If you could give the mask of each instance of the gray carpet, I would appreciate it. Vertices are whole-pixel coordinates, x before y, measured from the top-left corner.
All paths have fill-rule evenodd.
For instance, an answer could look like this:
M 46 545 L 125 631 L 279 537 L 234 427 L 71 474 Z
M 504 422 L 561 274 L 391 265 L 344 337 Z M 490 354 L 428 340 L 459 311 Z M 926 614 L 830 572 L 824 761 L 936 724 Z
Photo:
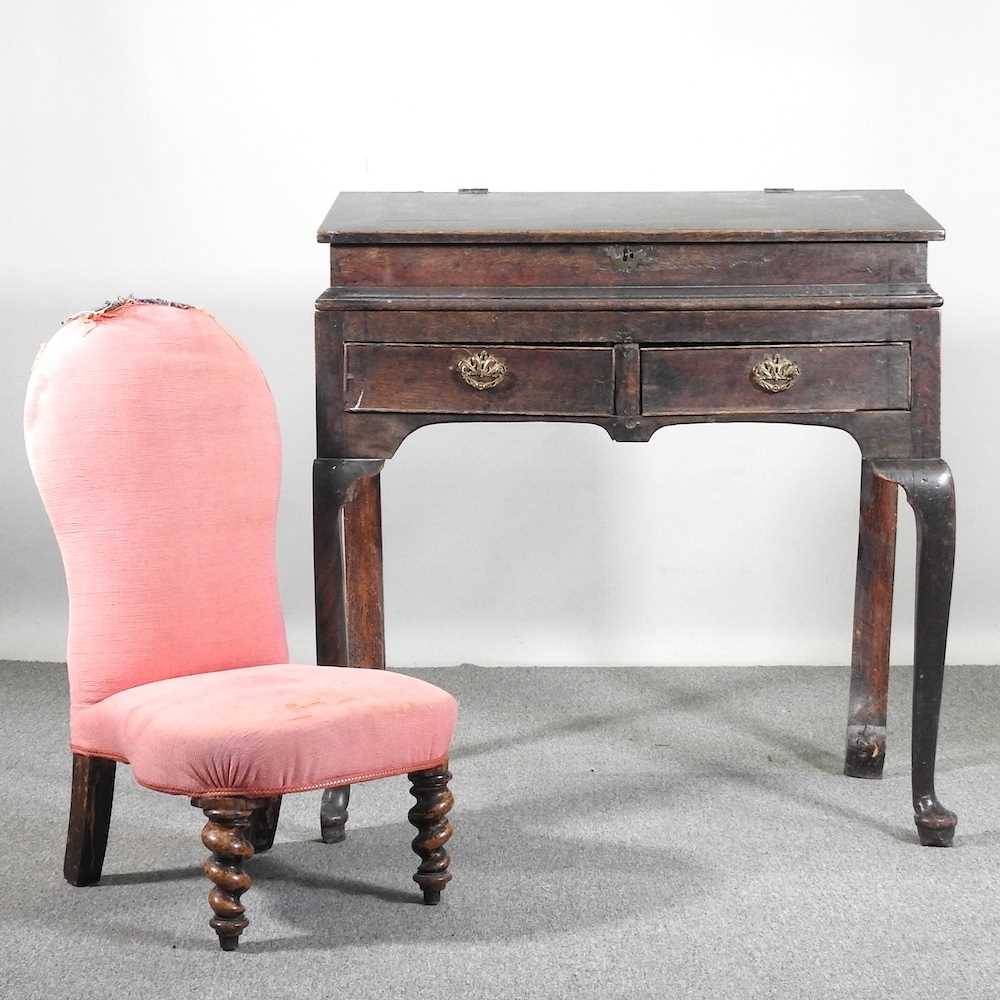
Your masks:
M 275 848 L 250 863 L 256 885 L 245 898 L 252 922 L 236 955 L 217 950 L 199 870 L 201 817 L 184 800 L 142 790 L 121 767 L 104 881 L 95 888 L 75 889 L 62 882 L 61 863 L 69 782 L 64 670 L 52 664 L 0 664 L 3 850 L 0 860 L 0 993 L 4 998 L 365 998 L 721 998 L 995 998 L 1000 971 L 997 852 L 1000 842 L 999 669 L 953 667 L 947 680 L 938 788 L 961 819 L 953 850 L 920 849 L 915 839 L 908 794 L 909 670 L 897 670 L 892 694 L 887 772 L 881 783 L 841 777 L 847 670 L 823 668 L 709 669 L 485 669 L 466 666 L 419 673 L 458 695 L 463 707 L 453 759 L 456 833 L 451 845 L 455 877 L 437 909 L 417 903 L 405 778 L 385 780 L 356 788 L 347 843 L 330 847 L 317 841 L 319 792 L 287 797 Z

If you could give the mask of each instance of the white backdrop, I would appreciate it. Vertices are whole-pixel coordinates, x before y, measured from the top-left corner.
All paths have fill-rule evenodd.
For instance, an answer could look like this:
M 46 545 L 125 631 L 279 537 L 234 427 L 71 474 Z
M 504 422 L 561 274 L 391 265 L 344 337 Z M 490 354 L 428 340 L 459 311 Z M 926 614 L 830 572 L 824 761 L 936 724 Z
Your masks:
M 67 314 L 125 292 L 191 301 L 210 309 L 256 353 L 275 392 L 286 446 L 279 548 L 282 586 L 294 657 L 312 660 L 310 469 L 313 452 L 312 301 L 326 285 L 326 248 L 314 243 L 314 231 L 339 189 L 613 190 L 904 187 L 947 226 L 949 240 L 930 249 L 931 282 L 944 296 L 944 447 L 959 488 L 959 545 L 950 658 L 954 662 L 1000 662 L 997 420 L 1000 344 L 997 333 L 1000 146 L 996 4 L 929 0 L 652 3 L 283 3 L 177 0 L 171 3 L 4 1 L 0 82 L 3 103 L 0 424 L 4 516 L 0 531 L 0 657 L 61 659 L 66 601 L 59 560 L 25 463 L 19 422 L 24 386 L 34 351 Z M 859 462 L 854 441 L 836 430 L 774 426 L 697 426 L 661 431 L 649 445 L 614 444 L 596 427 L 522 425 L 425 428 L 409 439 L 383 473 L 389 659 L 392 664 L 626 664 L 843 663 L 849 661 Z M 894 660 L 910 660 L 913 528 L 902 507 Z

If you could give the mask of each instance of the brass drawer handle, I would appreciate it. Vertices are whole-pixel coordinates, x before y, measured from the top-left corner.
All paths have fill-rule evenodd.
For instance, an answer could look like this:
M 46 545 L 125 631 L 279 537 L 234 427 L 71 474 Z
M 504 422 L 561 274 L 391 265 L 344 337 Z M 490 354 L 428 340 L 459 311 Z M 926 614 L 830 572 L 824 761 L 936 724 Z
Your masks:
M 778 354 L 765 358 L 753 366 L 750 373 L 751 381 L 762 391 L 773 393 L 783 392 L 792 386 L 801 373 L 800 367 L 790 360 Z
M 480 391 L 495 388 L 503 381 L 507 373 L 507 367 L 501 360 L 485 351 L 481 351 L 464 358 L 458 365 L 459 372 L 463 380 L 470 386 Z

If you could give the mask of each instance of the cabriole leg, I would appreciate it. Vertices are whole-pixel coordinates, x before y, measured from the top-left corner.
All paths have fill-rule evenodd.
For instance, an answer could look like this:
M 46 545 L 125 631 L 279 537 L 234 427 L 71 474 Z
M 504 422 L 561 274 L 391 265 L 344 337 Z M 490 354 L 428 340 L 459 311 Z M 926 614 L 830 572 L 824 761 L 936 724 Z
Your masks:
M 913 459 L 909 460 L 880 460 L 874 463 L 874 471 L 879 477 L 902 486 L 914 511 L 917 530 L 917 558 L 912 731 L 912 793 L 916 824 L 920 841 L 924 846 L 950 846 L 958 818 L 939 801 L 935 789 L 935 763 L 953 575 L 956 521 L 953 477 L 946 463 L 939 459 Z
M 73 753 L 71 800 L 64 863 L 64 878 L 73 886 L 95 885 L 100 880 L 105 856 L 112 810 L 116 769 L 116 762 L 110 759 Z
M 447 816 L 453 805 L 453 796 L 447 785 L 452 776 L 446 764 L 437 768 L 410 773 L 411 791 L 417 802 L 409 811 L 408 820 L 419 831 L 412 842 L 412 849 L 422 860 L 413 878 L 422 890 L 425 904 L 434 905 L 440 901 L 441 894 L 451 877 L 449 870 L 449 857 L 444 845 L 450 840 L 453 831 Z
M 897 485 L 874 474 L 871 462 L 866 460 L 862 465 L 860 519 L 855 600 L 852 664 L 844 773 L 852 777 L 880 778 L 883 772 L 886 744 L 886 724 L 897 514 Z

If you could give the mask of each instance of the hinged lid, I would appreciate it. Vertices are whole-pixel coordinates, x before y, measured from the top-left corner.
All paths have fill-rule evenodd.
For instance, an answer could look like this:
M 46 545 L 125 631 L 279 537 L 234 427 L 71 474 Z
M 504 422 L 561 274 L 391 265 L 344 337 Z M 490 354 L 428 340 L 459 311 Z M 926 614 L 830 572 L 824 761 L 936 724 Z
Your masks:
M 944 239 L 943 227 L 902 190 L 805 191 L 781 190 L 746 192 L 596 193 L 475 193 L 381 193 L 347 192 L 340 194 L 318 232 L 318 241 L 339 244 L 598 243 L 607 242 L 666 243 L 711 242 L 918 242 Z

